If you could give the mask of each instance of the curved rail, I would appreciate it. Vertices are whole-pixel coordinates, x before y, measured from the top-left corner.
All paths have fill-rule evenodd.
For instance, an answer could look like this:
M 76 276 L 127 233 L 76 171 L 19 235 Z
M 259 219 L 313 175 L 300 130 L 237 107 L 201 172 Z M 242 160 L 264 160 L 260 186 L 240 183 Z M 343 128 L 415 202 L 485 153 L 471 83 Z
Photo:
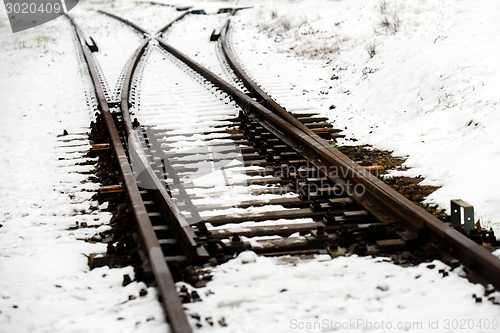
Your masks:
M 79 39 L 81 50 L 84 55 L 94 85 L 99 107 L 107 126 L 112 144 L 119 163 L 120 168 L 125 184 L 144 243 L 158 286 L 159 293 L 162 299 L 162 304 L 169 320 L 170 326 L 173 332 L 180 333 L 188 333 L 192 332 L 182 306 L 181 301 L 177 293 L 174 281 L 166 262 L 140 193 L 126 153 L 124 149 L 117 129 L 104 94 L 90 50 L 86 44 L 84 36 L 72 18 L 68 14 L 66 16 L 72 24 Z M 145 47 L 149 40 L 142 45 Z
M 133 165 L 138 165 L 141 172 L 141 180 L 147 182 L 146 186 L 142 186 L 148 189 L 154 198 L 155 203 L 159 206 L 162 217 L 167 221 L 171 221 L 170 225 L 173 229 L 183 248 L 184 252 L 190 261 L 202 261 L 208 259 L 208 252 L 197 244 L 196 237 L 191 227 L 179 210 L 168 193 L 165 186 L 161 183 L 151 167 L 142 146 L 130 116 L 129 107 L 129 94 L 133 75 L 142 56 L 143 55 L 150 40 L 148 39 L 136 51 L 135 58 L 128 69 L 122 88 L 121 105 L 122 115 L 128 140 L 128 147 L 130 156 L 133 161 Z
M 132 22 L 129 21 L 123 18 L 118 16 L 111 13 L 105 12 L 107 11 L 98 10 L 97 12 L 111 17 L 131 27 L 136 30 L 140 33 L 146 36 L 148 35 L 148 32 L 146 30 Z
M 156 35 L 161 37 L 164 32 L 168 29 L 176 22 L 182 19 L 187 15 L 191 13 L 188 11 L 186 12 L 185 12 L 179 16 L 174 20 L 158 30 L 156 34 Z
M 227 42 L 227 37 L 230 27 L 229 19 L 221 32 L 221 39 L 222 49 L 229 64 L 248 90 L 264 105 L 281 118 L 292 124 L 299 132 L 290 132 L 305 145 L 301 147 L 306 151 L 306 155 L 318 157 L 325 160 L 326 164 L 321 162 L 326 168 L 321 170 L 328 170 L 337 171 L 333 174 L 324 174 L 330 179 L 341 186 L 362 206 L 380 220 L 384 222 L 399 222 L 419 237 L 431 237 L 444 251 L 460 260 L 461 264 L 500 290 L 500 260 L 494 256 L 488 251 L 412 202 L 372 175 L 322 139 L 289 113 L 262 90 L 248 75 L 236 59 Z M 355 188 L 356 184 L 361 184 L 369 195 L 357 195 Z M 282 129 L 286 128 L 279 125 Z
M 179 240 L 184 252 L 189 260 L 194 261 L 204 261 L 208 259 L 208 252 L 199 246 L 196 240 L 196 236 L 189 224 L 179 210 L 168 193 L 165 187 L 159 180 L 155 174 L 148 161 L 146 154 L 143 150 L 137 133 L 134 129 L 135 127 L 130 117 L 129 106 L 129 97 L 132 78 L 139 62 L 151 40 L 150 34 L 144 29 L 134 23 L 119 16 L 100 10 L 98 12 L 111 17 L 131 27 L 144 35 L 146 39 L 136 51 L 128 68 L 123 83 L 121 91 L 121 108 L 123 120 L 125 124 L 125 129 L 128 140 L 128 147 L 131 161 L 140 171 L 141 181 L 147 183 L 143 187 L 148 189 L 159 209 L 164 220 L 170 221 L 170 225 Z M 191 12 L 185 12 L 158 30 L 154 36 L 160 36 L 176 22 L 180 20 Z
M 146 36 L 150 35 L 149 34 L 146 30 L 132 22 L 114 14 L 101 10 L 98 10 L 98 12 L 111 17 L 131 27 Z M 174 24 L 175 22 L 180 20 L 190 13 L 189 11 L 186 11 L 170 22 L 161 28 L 156 32 L 156 35 L 160 36 Z

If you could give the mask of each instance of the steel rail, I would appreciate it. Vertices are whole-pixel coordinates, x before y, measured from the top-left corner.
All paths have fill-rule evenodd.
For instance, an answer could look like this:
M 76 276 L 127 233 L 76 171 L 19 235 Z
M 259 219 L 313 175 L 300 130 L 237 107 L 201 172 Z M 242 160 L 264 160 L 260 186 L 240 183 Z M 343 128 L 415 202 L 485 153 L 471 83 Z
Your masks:
M 174 20 L 158 30 L 156 34 L 156 35 L 161 37 L 163 33 L 167 30 L 176 22 L 182 19 L 187 15 L 191 13 L 188 11 L 179 16 Z
M 130 26 L 134 29 L 143 34 L 146 36 L 150 35 L 149 34 L 145 29 L 130 21 L 114 14 L 102 10 L 98 10 L 98 12 L 111 17 L 125 24 Z M 182 19 L 187 15 L 191 13 L 188 11 L 183 13 L 173 20 L 161 28 L 155 34 L 160 36 L 167 30 L 176 22 Z
M 500 260 L 494 256 L 488 251 L 420 207 L 372 175 L 322 139 L 293 116 L 266 94 L 248 75 L 236 59 L 227 42 L 227 37 L 230 27 L 229 19 L 221 32 L 220 38 L 223 51 L 229 64 L 248 90 L 264 105 L 314 141 L 304 140 L 303 134 L 298 134 L 302 142 L 308 145 L 304 149 L 309 151 L 308 155 L 314 156 L 316 151 L 330 166 L 334 166 L 336 171 L 341 170 L 341 177 L 326 174 L 331 180 L 344 187 L 349 194 L 362 206 L 377 218 L 384 222 L 400 222 L 409 230 L 416 233 L 419 237 L 431 237 L 440 245 L 441 249 L 458 258 L 461 264 L 500 290 Z M 361 184 L 369 195 L 357 195 L 355 188 L 348 189 L 351 182 L 355 184 Z M 389 209 L 390 213 L 384 218 L 384 212 Z
M 146 36 L 149 34 L 146 30 L 134 23 L 130 21 L 116 15 L 102 10 L 98 10 L 97 12 L 111 17 L 127 25 L 128 25 L 139 32 Z
M 151 261 L 151 265 L 158 285 L 158 290 L 162 300 L 162 305 L 168 318 L 171 330 L 176 333 L 192 333 L 191 327 L 190 327 L 180 299 L 177 293 L 174 281 L 171 273 L 164 259 L 163 253 L 153 228 L 139 190 L 126 153 L 122 145 L 121 140 L 112 115 L 105 97 L 91 53 L 88 47 L 84 42 L 85 38 L 73 19 L 66 14 L 73 26 L 80 42 L 81 51 L 84 55 L 95 89 L 100 109 L 107 126 L 112 144 L 119 163 L 120 168 L 124 181 L 144 243 L 148 255 Z

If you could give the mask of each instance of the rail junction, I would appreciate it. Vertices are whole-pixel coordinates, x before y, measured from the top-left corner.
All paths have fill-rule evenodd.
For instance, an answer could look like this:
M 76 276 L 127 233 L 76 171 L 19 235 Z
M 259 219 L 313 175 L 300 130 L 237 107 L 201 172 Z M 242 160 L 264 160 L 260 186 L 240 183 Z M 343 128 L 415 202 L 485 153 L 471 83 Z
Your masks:
M 119 20 L 125 29 L 132 29 L 142 40 L 119 75 L 118 85 L 111 91 L 103 71 L 94 54 L 99 51 L 99 43 L 68 15 L 72 23 L 95 90 L 96 121 L 92 125 L 93 154 L 116 166 L 116 176 L 103 182 L 99 195 L 101 201 L 109 200 L 118 213 L 134 220 L 138 232 L 122 231 L 123 237 L 114 236 L 105 258 L 95 258 L 93 265 L 112 264 L 121 251 L 139 244 L 143 275 L 153 274 L 172 332 L 191 332 L 175 282 L 182 279 L 195 285 L 204 283 L 196 267 L 223 263 L 236 254 L 248 250 L 266 256 L 328 254 L 334 257 L 352 254 L 390 257 L 396 264 L 411 265 L 438 258 L 453 268 L 461 265 L 466 269 L 469 279 L 500 288 L 500 261 L 480 245 L 484 243 L 497 244 L 493 231 L 475 229 L 470 205 L 459 200 L 453 200 L 451 221 L 444 221 L 432 215 L 391 188 L 371 173 L 373 169 L 360 166 L 338 151 L 331 143 L 342 134 L 328 120 L 309 110 L 287 111 L 286 107 L 277 103 L 251 76 L 240 61 L 231 40 L 231 17 L 242 9 L 222 9 L 228 20 L 206 37 L 218 45 L 214 63 L 219 65 L 223 78 L 195 61 L 168 43 L 168 30 L 174 23 L 198 12 L 184 8 L 176 18 L 154 33 L 111 13 L 96 12 L 103 20 Z

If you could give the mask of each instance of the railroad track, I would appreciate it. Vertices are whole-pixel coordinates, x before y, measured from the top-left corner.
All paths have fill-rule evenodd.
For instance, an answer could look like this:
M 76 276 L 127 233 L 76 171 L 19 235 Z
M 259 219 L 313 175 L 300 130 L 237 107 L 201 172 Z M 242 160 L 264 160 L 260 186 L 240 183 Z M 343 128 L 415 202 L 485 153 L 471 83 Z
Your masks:
M 102 19 L 119 21 L 142 40 L 117 76 L 113 93 L 97 60 L 98 45 L 90 35 L 86 35 L 71 18 L 94 84 L 99 113 L 93 126 L 94 152 L 105 151 L 116 157 L 119 173 L 116 183 L 101 188 L 101 198 L 114 200 L 121 195 L 133 212 L 141 236 L 140 243 L 159 290 L 172 332 L 191 332 L 174 283 L 175 279 L 183 278 L 194 285 L 202 284 L 196 265 L 222 263 L 241 251 L 250 250 L 262 255 L 329 254 L 333 257 L 347 254 L 391 256 L 395 263 L 414 264 L 438 258 L 453 267 L 462 264 L 471 279 L 500 288 L 500 261 L 477 243 L 496 241 L 492 232 L 455 228 L 433 216 L 390 188 L 366 169 L 353 162 L 333 147 L 330 142 L 341 135 L 327 120 L 308 110 L 289 112 L 275 101 L 255 82 L 239 61 L 230 40 L 232 10 L 223 26 L 217 26 L 209 38 L 218 45 L 212 59 L 207 62 L 212 70 L 205 68 L 168 43 L 168 30 L 174 22 L 191 17 L 193 13 L 185 12 L 156 32 L 150 32 L 118 16 L 101 12 Z M 113 244 L 107 244 L 111 254 L 115 251 Z M 410 250 L 411 257 L 399 255 Z M 222 74 L 223 80 L 214 71 Z

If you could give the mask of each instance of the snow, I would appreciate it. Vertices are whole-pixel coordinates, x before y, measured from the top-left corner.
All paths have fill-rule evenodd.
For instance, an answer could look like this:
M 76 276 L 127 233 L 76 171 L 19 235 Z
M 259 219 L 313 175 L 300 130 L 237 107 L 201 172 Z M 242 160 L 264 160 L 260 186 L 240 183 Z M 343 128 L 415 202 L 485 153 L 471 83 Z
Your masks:
M 500 208 L 497 200 L 500 181 L 495 172 L 500 156 L 497 152 L 500 70 L 497 59 L 500 54 L 500 2 L 493 0 L 384 0 L 239 1 L 238 6 L 254 6 L 234 16 L 233 46 L 252 76 L 289 110 L 315 110 L 327 116 L 348 135 L 342 144 L 369 144 L 407 158 L 409 170 L 398 174 L 423 176 L 426 184 L 442 186 L 427 199 L 447 209 L 450 199 L 461 198 L 475 206 L 476 219 L 499 230 Z M 86 254 L 105 252 L 105 246 L 82 241 L 107 228 L 111 216 L 90 199 L 89 191 L 98 185 L 86 182 L 88 166 L 77 166 L 89 146 L 85 134 L 95 111 L 85 98 L 90 95 L 88 78 L 79 65 L 70 23 L 62 18 L 23 32 L 12 34 L 4 10 L 0 18 L 0 97 L 3 103 L 0 131 L 0 332 L 166 332 L 168 328 L 153 288 L 142 298 L 139 293 L 146 285 L 134 282 L 122 288 L 123 274 L 133 275 L 132 267 L 88 269 Z M 452 271 L 439 261 L 405 269 L 377 259 L 356 257 L 266 258 L 247 252 L 213 270 L 213 281 L 198 291 L 203 301 L 186 304 L 195 332 L 386 331 L 390 322 L 394 332 L 413 331 L 460 332 L 449 320 L 457 319 L 476 324 L 469 332 L 493 332 L 499 329 L 485 326 L 500 317 L 500 308 L 484 298 L 478 304 L 473 296 L 483 297 L 484 287 L 467 282 L 460 268 Z M 107 77 L 111 94 L 132 51 L 141 43 L 141 37 L 133 31 L 118 32 L 120 24 L 107 17 L 103 28 L 90 17 L 89 9 L 102 9 L 125 16 L 154 33 L 178 13 L 171 8 L 118 0 L 104 3 L 81 1 L 71 14 L 92 33 L 105 52 L 96 54 Z M 210 49 L 209 35 L 220 23 L 219 17 L 191 18 L 187 26 L 181 22 L 174 28 L 199 34 L 198 44 L 187 47 L 172 34 L 165 36 L 187 53 Z M 212 13 L 234 1 L 182 1 Z M 212 57 L 216 53 L 213 49 L 210 56 L 198 58 L 225 76 Z M 232 200 L 248 200 L 248 192 L 234 187 Z M 193 149 L 192 143 L 171 143 L 180 150 Z M 396 324 L 415 323 L 422 325 L 405 331 Z M 118 47 L 120 38 L 134 41 L 122 49 Z M 152 11 L 159 14 L 151 21 L 143 18 Z M 74 228 L 77 222 L 98 228 Z M 490 295 L 500 302 L 500 292 Z M 353 322 L 360 325 L 341 328 Z M 59 136 L 67 129 L 69 136 Z M 380 24 L 387 17 L 386 27 Z
M 448 272 L 450 268 L 438 261 L 416 267 L 404 268 L 377 259 L 357 257 L 342 257 L 332 260 L 327 256 L 319 256 L 311 260 L 304 260 L 292 257 L 273 258 L 257 257 L 251 252 L 243 252 L 238 257 L 215 269 L 215 277 L 200 294 L 203 301 L 189 304 L 189 311 L 202 317 L 201 321 L 192 318 L 193 323 L 202 323 L 201 332 L 253 332 L 257 331 L 276 332 L 328 332 L 332 331 L 375 332 L 388 332 L 383 329 L 375 329 L 385 322 L 385 328 L 392 327 L 395 332 L 414 331 L 429 331 L 429 324 L 438 321 L 439 326 L 436 332 L 454 332 L 445 329 L 446 319 L 465 319 L 477 321 L 488 318 L 492 321 L 498 314 L 498 308 L 484 303 L 476 303 L 471 293 L 482 294 L 482 287 L 472 287 L 454 271 L 443 277 L 443 272 Z M 228 326 L 222 329 L 216 322 L 223 318 Z M 348 330 L 336 329 L 336 325 L 344 325 L 349 322 Z M 217 327 L 211 327 L 206 320 L 207 316 L 211 318 Z M 408 325 L 413 325 L 411 330 L 397 329 L 400 323 L 404 329 Z M 308 326 L 313 324 L 313 329 L 299 330 Z M 314 323 L 320 324 L 318 329 Z

